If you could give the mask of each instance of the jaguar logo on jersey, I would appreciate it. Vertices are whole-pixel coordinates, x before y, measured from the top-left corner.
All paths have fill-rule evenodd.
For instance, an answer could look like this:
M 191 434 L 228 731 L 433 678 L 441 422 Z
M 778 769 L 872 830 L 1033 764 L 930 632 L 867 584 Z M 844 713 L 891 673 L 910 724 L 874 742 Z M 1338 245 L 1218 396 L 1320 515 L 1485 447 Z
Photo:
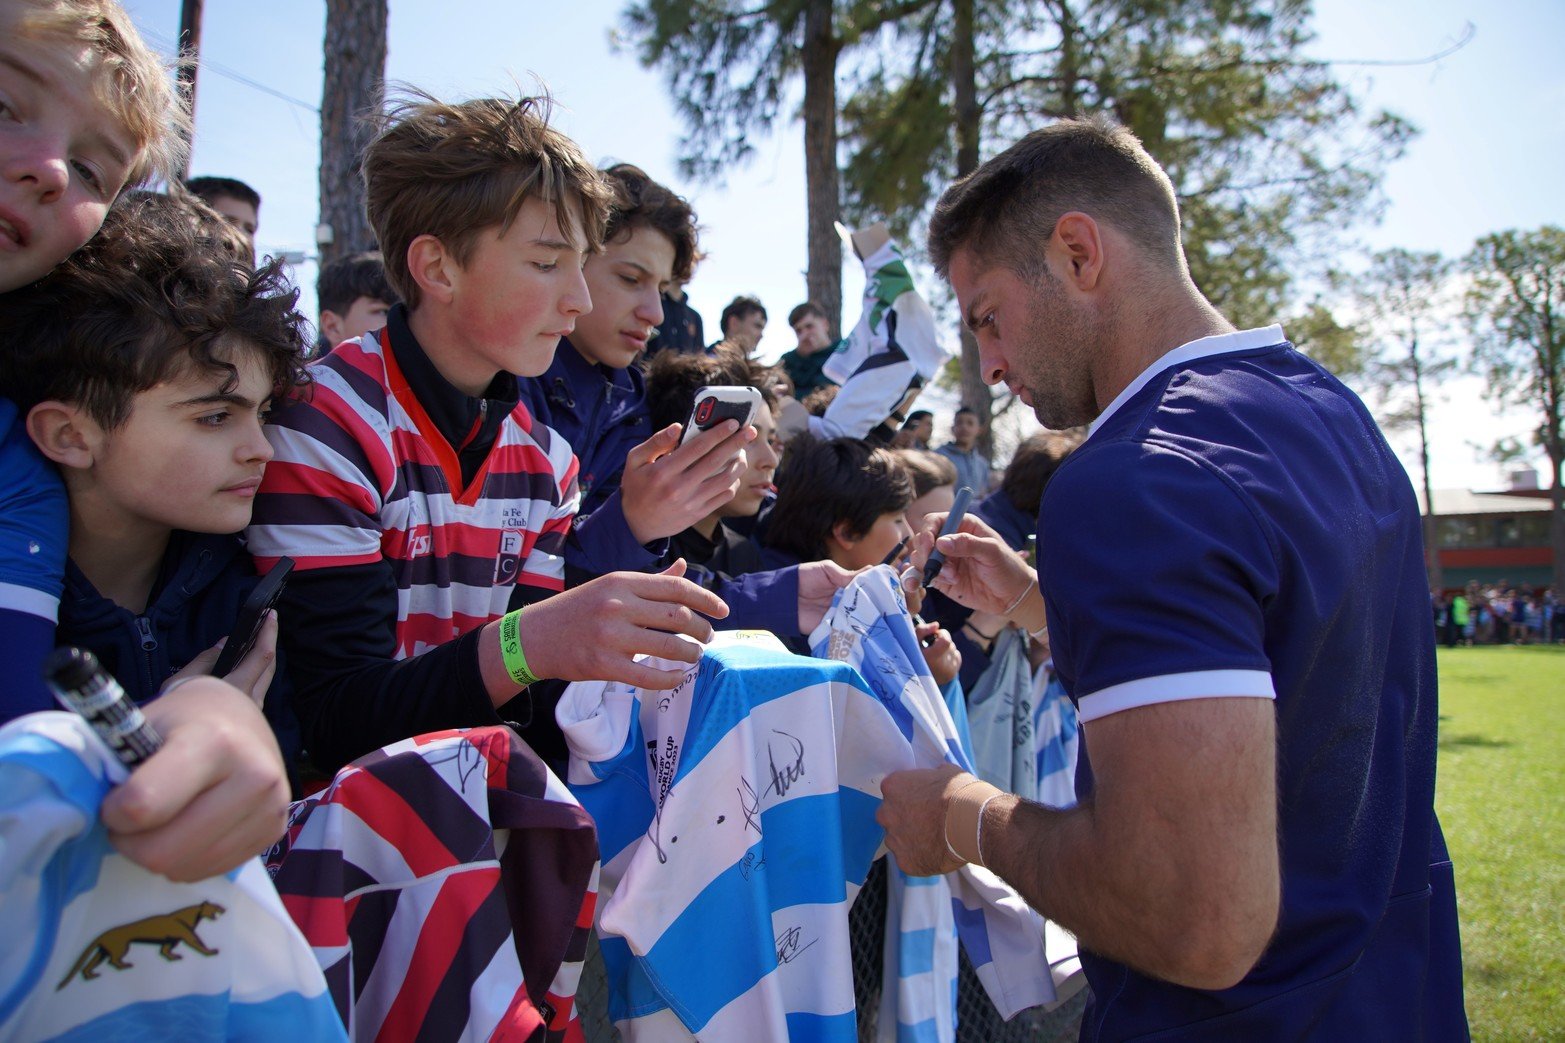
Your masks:
M 164 961 L 177 961 L 183 958 L 175 949 L 181 944 L 204 956 L 216 955 L 219 951 L 204 944 L 195 930 L 202 920 L 214 920 L 226 911 L 224 907 L 211 902 L 204 902 L 163 915 L 150 917 L 107 930 L 88 944 L 56 990 L 61 990 L 78 976 L 85 981 L 98 978 L 97 968 L 106 961 L 115 970 L 124 970 L 134 966 L 126 958 L 132 944 L 154 945 Z
M 510 585 L 515 583 L 520 569 L 524 540 L 522 532 L 514 529 L 506 529 L 501 532 L 499 551 L 496 561 L 494 580 L 495 585 Z

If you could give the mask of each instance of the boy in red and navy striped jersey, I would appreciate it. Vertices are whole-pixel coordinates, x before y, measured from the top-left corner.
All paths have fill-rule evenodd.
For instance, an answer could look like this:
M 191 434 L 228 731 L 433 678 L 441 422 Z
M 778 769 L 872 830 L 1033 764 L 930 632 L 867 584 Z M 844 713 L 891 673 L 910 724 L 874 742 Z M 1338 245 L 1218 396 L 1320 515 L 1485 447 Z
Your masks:
M 545 760 L 564 761 L 551 705 L 527 690 L 537 679 L 618 679 L 654 688 L 673 687 L 681 675 L 635 664 L 639 652 L 694 661 L 699 650 L 676 636 L 709 637 L 708 617 L 728 614 L 720 599 L 683 579 L 682 562 L 659 575 L 613 573 L 564 592 L 563 551 L 578 503 L 577 464 L 570 446 L 519 403 L 516 377 L 540 374 L 591 303 L 581 269 L 586 256 L 601 244 L 609 197 L 599 175 L 532 98 L 443 104 L 422 95 L 396 107 L 363 156 L 369 215 L 384 251 L 387 276 L 405 303 L 391 310 L 385 329 L 339 346 L 316 366 L 314 395 L 281 411 L 270 431 L 276 454 L 257 500 L 248 544 L 263 566 L 285 554 L 298 563 L 280 611 L 306 749 L 326 769 L 413 734 L 518 718 L 524 735 Z M 713 447 L 736 430 L 731 423 L 708 434 Z

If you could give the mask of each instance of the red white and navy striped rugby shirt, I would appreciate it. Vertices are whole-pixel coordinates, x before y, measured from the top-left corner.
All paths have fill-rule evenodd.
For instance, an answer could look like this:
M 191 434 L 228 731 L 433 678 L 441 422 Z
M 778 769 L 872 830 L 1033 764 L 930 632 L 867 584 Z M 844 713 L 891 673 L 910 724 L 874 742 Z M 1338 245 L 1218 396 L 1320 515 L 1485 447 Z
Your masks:
M 310 400 L 290 405 L 267 430 L 276 457 L 268 464 L 246 540 L 262 571 L 286 554 L 302 570 L 390 562 L 398 588 L 397 658 L 407 658 L 443 644 L 504 614 L 516 586 L 530 586 L 545 594 L 563 590 L 563 549 L 578 503 L 576 460 L 570 446 L 519 403 L 505 420 L 484 463 L 464 488 L 457 452 L 439 432 L 398 367 L 385 329 L 339 346 L 312 368 L 315 384 Z

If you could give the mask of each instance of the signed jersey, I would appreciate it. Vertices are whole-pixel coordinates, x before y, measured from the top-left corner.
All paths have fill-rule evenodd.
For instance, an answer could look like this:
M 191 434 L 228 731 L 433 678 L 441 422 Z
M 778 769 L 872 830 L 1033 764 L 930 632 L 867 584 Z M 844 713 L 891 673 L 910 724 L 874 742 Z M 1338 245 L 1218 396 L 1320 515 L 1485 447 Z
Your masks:
M 846 914 L 883 839 L 875 817 L 881 781 L 889 772 L 961 757 L 948 713 L 930 678 L 903 669 L 909 658 L 878 642 L 857 646 L 867 615 L 834 615 L 846 629 L 818 631 L 816 637 L 846 656 L 864 646 L 876 684 L 845 663 L 787 655 L 773 641 L 727 635 L 670 692 L 646 692 L 620 684 L 579 683 L 568 689 L 557 713 L 572 753 L 568 782 L 598 824 L 603 861 L 599 931 L 610 984 L 610 1014 L 629 1040 L 695 1032 L 704 1040 L 857 1040 Z M 999 880 L 979 869 L 954 885 L 948 911 L 996 1004 L 1006 1015 L 1054 999 L 1039 922 Z M 888 628 L 922 667 L 910 621 L 900 608 Z M 894 598 L 888 571 L 869 580 L 884 598 Z M 857 583 L 841 593 L 845 601 L 866 588 Z
M 0 1040 L 255 1040 L 346 1040 L 321 971 L 257 859 L 222 877 L 180 884 L 145 870 L 115 852 L 98 818 L 99 804 L 126 772 L 79 716 L 53 711 L 25 716 L 0 729 L 0 923 L 6 924 L 7 944 L 0 948 Z

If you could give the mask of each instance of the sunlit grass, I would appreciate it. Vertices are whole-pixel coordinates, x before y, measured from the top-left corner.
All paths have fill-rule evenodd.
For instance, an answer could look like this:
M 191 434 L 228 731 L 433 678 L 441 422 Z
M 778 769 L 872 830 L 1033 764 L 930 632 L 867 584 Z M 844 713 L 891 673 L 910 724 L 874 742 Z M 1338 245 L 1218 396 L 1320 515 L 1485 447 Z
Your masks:
M 1565 1037 L 1565 782 L 1565 646 L 1442 648 L 1439 657 L 1441 714 L 1437 806 L 1455 864 L 1464 955 L 1467 1011 L 1475 1040 L 1558 1039 Z

